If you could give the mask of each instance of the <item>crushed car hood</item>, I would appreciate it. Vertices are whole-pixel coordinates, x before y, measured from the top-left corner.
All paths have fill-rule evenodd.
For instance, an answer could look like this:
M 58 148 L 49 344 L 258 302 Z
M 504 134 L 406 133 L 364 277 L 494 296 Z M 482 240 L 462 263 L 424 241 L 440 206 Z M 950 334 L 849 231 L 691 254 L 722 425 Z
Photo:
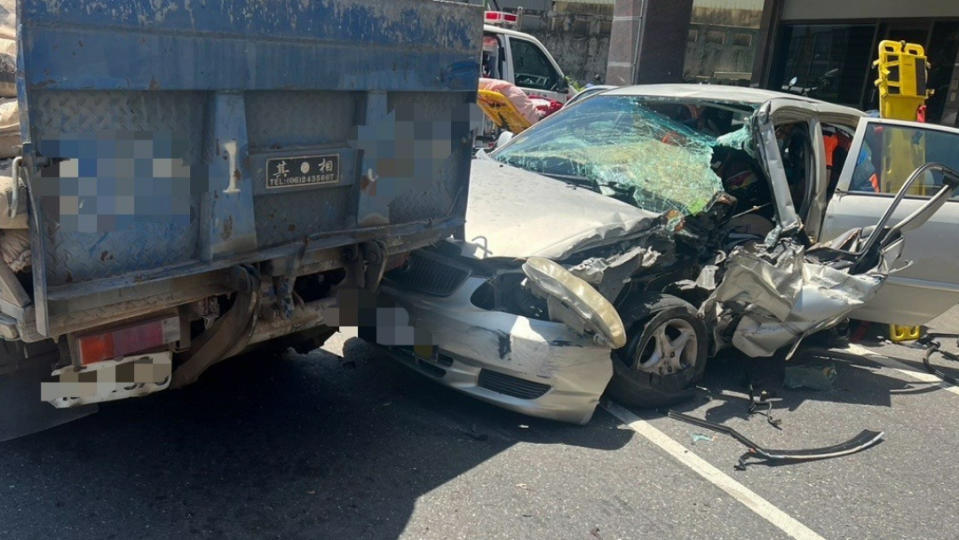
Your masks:
M 578 188 L 557 180 L 481 157 L 472 161 L 468 207 L 466 215 L 464 255 L 477 258 L 525 258 L 535 256 L 558 260 L 563 260 L 577 251 L 605 245 L 640 234 L 652 226 L 659 214 L 643 210 L 584 188 Z

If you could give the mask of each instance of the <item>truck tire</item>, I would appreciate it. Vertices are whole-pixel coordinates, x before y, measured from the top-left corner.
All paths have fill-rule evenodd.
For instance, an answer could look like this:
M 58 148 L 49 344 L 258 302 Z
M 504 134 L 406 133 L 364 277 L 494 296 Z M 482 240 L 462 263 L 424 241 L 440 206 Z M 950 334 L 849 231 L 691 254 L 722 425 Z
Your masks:
M 609 387 L 609 393 L 614 399 L 629 405 L 641 407 L 659 407 L 671 405 L 691 398 L 693 394 L 692 386 L 703 376 L 709 348 L 709 337 L 705 324 L 691 304 L 675 296 L 658 294 L 631 303 L 622 314 L 628 340 L 626 346 L 612 353 L 614 375 Z

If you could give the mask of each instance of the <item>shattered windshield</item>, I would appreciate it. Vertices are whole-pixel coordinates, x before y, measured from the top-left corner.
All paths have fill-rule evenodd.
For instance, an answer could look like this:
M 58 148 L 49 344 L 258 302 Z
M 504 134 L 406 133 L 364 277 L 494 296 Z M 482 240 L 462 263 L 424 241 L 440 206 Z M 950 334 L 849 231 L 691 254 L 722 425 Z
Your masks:
M 642 209 L 657 212 L 675 210 L 690 216 L 703 211 L 716 193 L 723 190 L 721 179 L 711 168 L 712 152 L 717 140 L 649 109 L 636 96 L 595 96 L 534 126 L 491 155 L 498 161 L 574 183 L 598 188 L 601 193 L 630 201 Z

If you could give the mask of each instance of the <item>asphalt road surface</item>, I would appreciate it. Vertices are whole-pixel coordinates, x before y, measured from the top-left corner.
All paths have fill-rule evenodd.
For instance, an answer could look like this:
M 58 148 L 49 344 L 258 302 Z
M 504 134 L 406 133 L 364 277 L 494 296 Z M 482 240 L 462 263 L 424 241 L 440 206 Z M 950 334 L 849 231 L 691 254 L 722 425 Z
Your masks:
M 959 501 L 956 497 L 959 392 L 922 372 L 918 352 L 882 345 L 805 353 L 806 362 L 826 356 L 839 375 L 828 391 L 780 389 L 773 413 L 781 429 L 747 413 L 742 358 L 732 357 L 712 364 L 699 397 L 681 410 L 735 427 L 762 445 L 777 448 L 819 447 L 841 442 L 865 428 L 885 431 L 884 442 L 859 454 L 815 462 L 733 467 L 745 448 L 732 439 L 646 411 L 630 411 L 608 403 L 585 428 L 532 419 L 471 400 L 388 361 L 358 339 L 341 334 L 310 355 L 250 356 L 216 366 L 191 388 L 103 406 L 98 414 L 59 428 L 0 445 L 0 538 L 168 538 L 172 537 L 389 538 L 565 538 L 601 539 L 654 537 L 765 538 L 955 538 L 959 529 Z M 959 329 L 959 315 L 943 323 Z

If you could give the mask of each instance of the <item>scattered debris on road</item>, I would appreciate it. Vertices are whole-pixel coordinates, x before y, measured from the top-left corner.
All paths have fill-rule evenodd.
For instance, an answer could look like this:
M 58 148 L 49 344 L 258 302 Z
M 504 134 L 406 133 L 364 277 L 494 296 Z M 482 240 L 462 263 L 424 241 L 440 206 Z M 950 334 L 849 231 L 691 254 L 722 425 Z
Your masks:
M 783 384 L 786 388 L 794 390 L 803 388 L 811 390 L 822 391 L 828 391 L 832 388 L 838 376 L 838 374 L 835 363 L 816 362 L 796 365 L 787 365 L 785 368 L 785 374 Z
M 781 430 L 781 419 L 774 419 L 772 414 L 773 402 L 779 398 L 771 398 L 766 390 L 761 390 L 757 396 L 754 387 L 751 383 L 749 386 L 749 398 L 750 402 L 747 411 L 749 416 L 756 414 L 763 416 L 767 419 L 767 423 L 776 428 Z M 761 409 L 765 406 L 765 410 Z
M 959 379 L 946 373 L 932 365 L 930 361 L 933 354 L 938 353 L 948 360 L 959 362 L 959 355 L 948 351 L 942 350 L 942 344 L 934 338 L 941 337 L 956 337 L 959 345 L 959 336 L 954 335 L 950 336 L 941 334 L 926 334 L 916 344 L 922 346 L 925 350 L 923 357 L 923 365 L 928 372 L 939 377 L 944 381 L 955 386 L 959 386 Z
M 880 442 L 884 436 L 884 432 L 868 430 L 864 430 L 848 441 L 827 447 L 811 449 L 789 450 L 765 449 L 734 429 L 727 426 L 670 410 L 668 417 L 721 433 L 727 434 L 743 444 L 747 447 L 747 452 L 740 457 L 735 468 L 739 470 L 745 470 L 748 464 L 747 459 L 752 458 L 762 459 L 768 462 L 793 462 L 825 459 L 852 454 L 866 449 Z
M 698 442 L 711 442 L 715 440 L 715 436 L 709 436 L 699 433 L 691 433 L 692 444 L 696 444 Z

